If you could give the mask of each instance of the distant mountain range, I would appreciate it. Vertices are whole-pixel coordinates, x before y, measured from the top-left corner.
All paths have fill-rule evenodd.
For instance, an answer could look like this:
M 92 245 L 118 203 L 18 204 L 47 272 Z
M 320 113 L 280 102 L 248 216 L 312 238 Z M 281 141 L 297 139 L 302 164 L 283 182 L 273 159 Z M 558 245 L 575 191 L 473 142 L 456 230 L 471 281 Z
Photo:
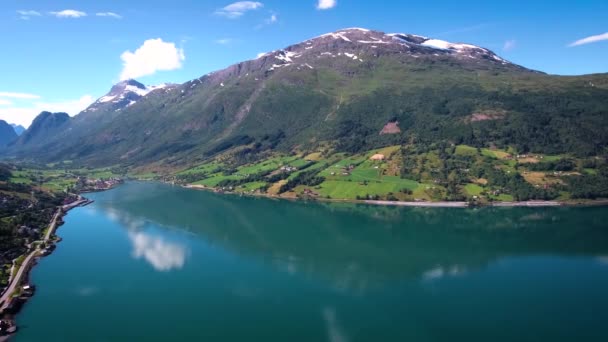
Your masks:
M 21 135 L 26 129 L 24 126 L 15 124 L 10 124 L 13 128 L 14 130 L 17 135 Z
M 23 126 L 14 124 L 8 124 L 5 120 L 0 120 L 0 148 L 4 147 L 13 142 L 26 130 Z
M 358 28 L 352 28 L 325 34 L 203 76 L 180 85 L 145 86 L 134 80 L 123 81 L 77 116 L 71 118 L 63 113 L 42 113 L 26 131 L 4 151 L 3 155 L 47 161 L 73 160 L 92 165 L 141 165 L 154 163 L 170 167 L 193 163 L 227 151 L 241 148 L 252 156 L 265 150 L 298 151 L 323 147 L 346 152 L 357 152 L 390 145 L 416 142 L 425 143 L 439 140 L 478 146 L 514 146 L 521 151 L 591 155 L 603 152 L 608 144 L 608 74 L 573 76 L 549 75 L 511 63 L 487 49 L 468 44 L 452 43 L 416 35 L 398 33 L 390 34 Z
M 12 126 L 5 121 L 4 120 L 0 120 L 0 146 L 4 146 L 13 141 L 17 138 L 17 134 Z

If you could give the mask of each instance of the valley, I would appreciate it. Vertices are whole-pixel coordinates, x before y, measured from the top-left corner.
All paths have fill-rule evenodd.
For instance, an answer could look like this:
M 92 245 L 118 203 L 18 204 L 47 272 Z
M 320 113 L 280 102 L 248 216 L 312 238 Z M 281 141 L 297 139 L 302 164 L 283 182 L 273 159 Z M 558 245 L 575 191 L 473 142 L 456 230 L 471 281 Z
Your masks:
M 3 4 L 0 25 L 6 32 L 0 70 L 0 342 L 81 341 L 288 341 L 293 342 L 442 341 L 608 341 L 608 98 L 606 2 L 481 2 L 477 1 L 381 2 L 329 0 L 285 1 L 157 1 L 141 2 L 12 1 Z
M 329 200 L 440 201 L 465 201 L 482 205 L 497 201 L 556 200 L 565 203 L 607 198 L 608 115 L 608 74 L 569 76 L 550 75 L 513 64 L 489 50 L 475 45 L 451 43 L 417 35 L 350 28 L 318 36 L 183 83 L 148 86 L 131 79 L 122 81 L 74 118 L 64 113 L 42 112 L 27 130 L 0 150 L 5 159 L 39 165 L 53 165 L 67 173 L 53 186 L 56 190 L 74 184 L 79 170 L 95 169 L 112 170 L 122 177 L 153 179 L 220 191 L 292 198 L 312 198 Z

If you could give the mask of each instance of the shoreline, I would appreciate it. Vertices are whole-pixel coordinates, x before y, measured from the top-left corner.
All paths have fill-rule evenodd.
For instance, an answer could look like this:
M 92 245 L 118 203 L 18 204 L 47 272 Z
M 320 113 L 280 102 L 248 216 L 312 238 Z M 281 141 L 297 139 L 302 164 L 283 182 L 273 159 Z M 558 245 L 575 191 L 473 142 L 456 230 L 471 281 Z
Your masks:
M 48 225 L 47 230 L 40 242 L 46 246 L 43 250 L 39 245 L 27 254 L 24 260 L 15 274 L 11 279 L 5 290 L 0 298 L 0 313 L 3 321 L 7 321 L 12 324 L 11 329 L 7 330 L 8 334 L 0 336 L 0 342 L 8 341 L 17 332 L 19 327 L 16 323 L 16 317 L 24 305 L 34 294 L 34 292 L 13 296 L 16 291 L 29 282 L 30 273 L 39 260 L 51 254 L 56 247 L 56 243 L 60 242 L 62 239 L 55 234 L 57 230 L 63 223 L 63 218 L 72 209 L 93 203 L 93 201 L 79 195 L 79 199 L 69 204 L 59 206 Z
M 573 207 L 596 206 L 608 206 L 608 199 L 586 200 L 553 201 L 539 200 L 517 201 L 502 202 L 475 203 L 464 201 L 439 201 L 435 202 L 427 201 L 403 201 L 369 200 L 337 199 L 330 199 L 319 197 L 308 197 L 304 198 L 296 197 L 287 197 L 257 193 L 242 193 L 231 191 L 216 191 L 216 189 L 202 185 L 190 184 L 181 184 L 180 187 L 188 189 L 207 191 L 222 194 L 239 195 L 251 197 L 260 197 L 272 199 L 289 200 L 295 201 L 308 200 L 322 202 L 347 203 L 388 206 L 411 207 L 442 208 L 470 208 L 493 207 Z

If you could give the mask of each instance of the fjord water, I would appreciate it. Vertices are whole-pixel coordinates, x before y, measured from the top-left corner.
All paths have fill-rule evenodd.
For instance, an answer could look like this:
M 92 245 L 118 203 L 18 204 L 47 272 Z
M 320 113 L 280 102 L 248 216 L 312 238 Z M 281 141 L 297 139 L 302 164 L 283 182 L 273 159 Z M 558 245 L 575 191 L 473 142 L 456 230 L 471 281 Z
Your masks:
M 464 341 L 608 341 L 608 210 L 604 208 L 574 208 L 426 209 L 297 202 L 214 194 L 153 183 L 129 183 L 110 191 L 87 195 L 96 203 L 71 211 L 58 233 L 63 239 L 56 251 L 34 268 L 31 279 L 39 288 L 17 318 L 21 329 L 14 341 Z

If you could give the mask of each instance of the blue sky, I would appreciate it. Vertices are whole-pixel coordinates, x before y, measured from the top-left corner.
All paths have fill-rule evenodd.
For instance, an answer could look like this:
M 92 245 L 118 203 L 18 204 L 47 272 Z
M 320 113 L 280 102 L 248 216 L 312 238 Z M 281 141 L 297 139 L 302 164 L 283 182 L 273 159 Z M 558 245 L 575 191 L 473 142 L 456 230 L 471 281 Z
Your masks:
M 235 3 L 230 1 L 167 0 L 127 1 L 120 0 L 92 1 L 3 0 L 0 6 L 0 32 L 3 47 L 0 59 L 0 119 L 27 125 L 40 110 L 66 111 L 73 115 L 104 94 L 121 78 L 133 76 L 145 84 L 169 82 L 181 83 L 240 61 L 255 58 L 258 53 L 278 49 L 327 32 L 349 27 L 363 27 L 388 32 L 413 33 L 455 42 L 465 42 L 488 48 L 514 63 L 553 74 L 578 74 L 608 72 L 608 0 L 558 1 L 427 1 L 301 0 L 293 1 L 265 0 Z

